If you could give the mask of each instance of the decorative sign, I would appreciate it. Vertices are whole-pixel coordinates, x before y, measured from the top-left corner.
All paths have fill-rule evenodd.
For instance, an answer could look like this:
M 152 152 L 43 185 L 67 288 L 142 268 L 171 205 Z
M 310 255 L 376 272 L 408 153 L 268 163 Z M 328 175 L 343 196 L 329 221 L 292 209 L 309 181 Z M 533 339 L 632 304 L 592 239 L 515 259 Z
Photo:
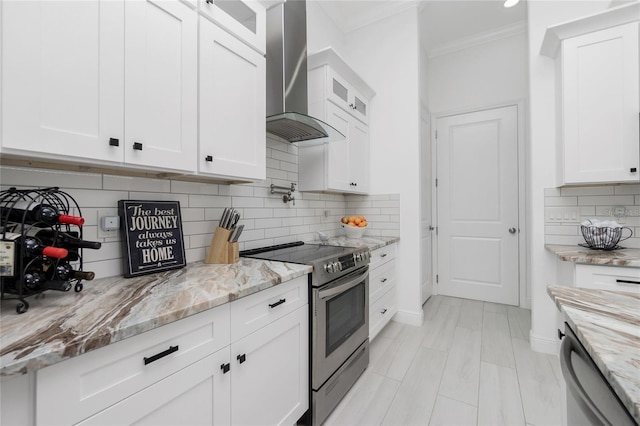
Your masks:
M 186 264 L 179 201 L 150 201 L 120 200 L 118 204 L 121 227 L 124 267 L 124 277 L 131 277 L 184 267 Z

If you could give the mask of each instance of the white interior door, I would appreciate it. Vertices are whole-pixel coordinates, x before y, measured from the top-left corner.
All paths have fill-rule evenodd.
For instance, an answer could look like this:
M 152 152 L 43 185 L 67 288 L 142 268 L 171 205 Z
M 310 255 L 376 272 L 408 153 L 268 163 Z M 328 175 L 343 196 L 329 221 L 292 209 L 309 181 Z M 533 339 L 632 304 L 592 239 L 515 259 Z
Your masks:
M 421 120 L 420 170 L 421 216 L 421 254 L 420 258 L 421 266 L 421 304 L 424 304 L 429 297 L 433 294 L 433 254 L 432 245 L 433 241 L 432 200 L 432 174 L 431 176 L 432 164 L 431 145 L 430 143 L 431 129 L 428 110 L 423 106 L 423 114 Z
M 518 265 L 518 151 L 517 106 L 499 108 L 437 119 L 437 144 L 438 262 L 438 289 L 440 294 L 499 303 L 518 305 L 519 286 Z

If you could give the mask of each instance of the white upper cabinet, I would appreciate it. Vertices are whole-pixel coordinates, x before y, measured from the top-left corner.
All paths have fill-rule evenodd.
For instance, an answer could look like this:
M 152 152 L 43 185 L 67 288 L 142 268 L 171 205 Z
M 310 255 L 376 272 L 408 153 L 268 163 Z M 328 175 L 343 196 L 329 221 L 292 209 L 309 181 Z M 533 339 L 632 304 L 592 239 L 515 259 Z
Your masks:
M 198 170 L 199 174 L 233 177 L 242 180 L 263 180 L 266 176 L 266 132 L 265 127 L 266 105 L 266 90 L 265 57 L 217 26 L 206 18 L 200 17 L 200 52 L 199 141 Z
M 329 47 L 309 57 L 309 114 L 326 122 L 345 135 L 345 139 L 322 144 L 310 142 L 298 144 L 299 164 L 299 191 L 323 191 L 345 193 L 367 194 L 369 189 L 369 102 L 375 92 Z
M 145 0 L 147 1 L 125 1 L 125 162 L 133 164 L 190 171 L 195 171 L 197 141 L 197 15 L 193 9 L 178 1 Z
M 63 2 L 9 1 L 2 3 L 2 151 L 13 150 L 28 151 L 36 155 L 55 155 L 120 162 L 124 159 L 124 18 L 124 2 Z
M 638 4 L 611 9 L 600 14 L 548 28 L 540 53 L 556 58 L 557 73 L 558 119 L 558 173 L 560 185 L 602 183 L 640 182 L 640 150 L 639 119 L 640 115 L 638 19 L 640 8 Z
M 255 0 L 200 0 L 200 12 L 212 20 L 227 31 L 254 48 L 259 52 L 265 54 L 266 36 L 266 11 L 265 7 Z
M 131 2 L 115 1 L 67 2 L 51 1 L 3 2 L 2 19 L 3 60 L 2 71 L 2 152 L 50 159 L 79 161 L 96 160 L 94 164 L 110 165 L 123 164 L 190 172 L 195 170 L 197 137 L 197 13 L 183 2 L 154 1 L 148 0 Z

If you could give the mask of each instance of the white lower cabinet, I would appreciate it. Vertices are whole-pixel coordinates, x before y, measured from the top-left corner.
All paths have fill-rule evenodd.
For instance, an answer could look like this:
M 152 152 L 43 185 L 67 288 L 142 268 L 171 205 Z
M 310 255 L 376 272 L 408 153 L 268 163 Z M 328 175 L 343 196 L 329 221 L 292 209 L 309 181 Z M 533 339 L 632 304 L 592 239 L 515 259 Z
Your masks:
M 371 257 L 369 281 L 370 290 L 369 295 L 369 337 L 372 341 L 377 335 L 388 323 L 397 311 L 396 292 L 396 245 L 392 244 L 375 250 L 371 253 Z
M 587 265 L 577 264 L 575 267 L 575 286 L 579 288 L 584 288 L 630 292 L 640 294 L 640 268 L 603 266 L 597 265 Z
M 21 415 L 23 424 L 142 425 L 256 425 L 294 424 L 308 409 L 308 317 L 307 275 L 288 282 L 70 359 L 37 371 L 33 387 L 28 381 L 15 379 L 3 383 L 2 392 L 19 392 L 35 415 Z M 231 321 L 243 325 L 234 328 Z

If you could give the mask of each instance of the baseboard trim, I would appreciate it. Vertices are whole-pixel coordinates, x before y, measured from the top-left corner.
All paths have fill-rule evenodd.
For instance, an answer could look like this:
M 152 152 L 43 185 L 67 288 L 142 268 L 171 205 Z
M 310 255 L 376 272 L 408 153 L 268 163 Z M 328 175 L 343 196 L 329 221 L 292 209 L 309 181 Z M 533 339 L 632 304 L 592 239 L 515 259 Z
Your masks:
M 398 310 L 394 316 L 393 321 L 414 326 L 421 326 L 423 322 L 423 311 L 415 312 L 404 311 Z
M 554 355 L 558 355 L 557 350 L 557 341 L 554 339 L 549 339 L 534 335 L 532 331 L 530 331 L 529 340 L 530 338 L 530 346 L 533 351 L 546 354 Z

